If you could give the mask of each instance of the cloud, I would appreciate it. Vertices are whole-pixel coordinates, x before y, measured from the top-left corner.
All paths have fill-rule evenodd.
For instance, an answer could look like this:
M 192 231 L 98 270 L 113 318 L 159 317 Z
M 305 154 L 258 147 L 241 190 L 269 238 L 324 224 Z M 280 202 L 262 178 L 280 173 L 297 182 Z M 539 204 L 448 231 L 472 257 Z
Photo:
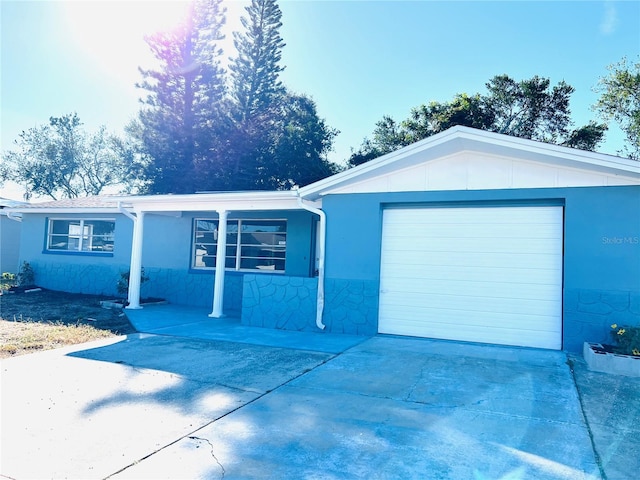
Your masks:
M 604 6 L 604 15 L 600 24 L 600 32 L 604 35 L 609 35 L 614 33 L 618 24 L 617 11 L 612 1 L 605 1 Z

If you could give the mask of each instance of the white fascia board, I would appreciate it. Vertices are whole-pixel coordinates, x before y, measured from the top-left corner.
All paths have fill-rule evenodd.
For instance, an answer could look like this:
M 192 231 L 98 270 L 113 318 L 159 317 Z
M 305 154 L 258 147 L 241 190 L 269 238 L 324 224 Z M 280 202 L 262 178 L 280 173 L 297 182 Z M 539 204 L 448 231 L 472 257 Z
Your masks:
M 460 151 L 460 147 L 450 142 L 460 136 L 460 129 L 466 130 L 466 127 L 454 127 L 445 131 L 429 137 L 392 152 L 309 185 L 300 189 L 300 193 L 303 198 L 315 200 L 323 195 L 329 190 L 357 181 L 357 182 L 371 178 L 399 168 L 404 168 L 416 154 L 422 154 L 419 161 L 444 156 Z M 441 147 L 435 151 L 436 147 Z
M 70 207 L 59 208 L 49 207 L 39 208 L 35 207 L 27 208 L 21 208 L 18 207 L 14 208 L 10 208 L 4 209 L 8 212 L 12 213 L 31 214 L 29 213 L 45 214 L 117 214 L 121 213 L 119 209 L 110 207 L 103 208 L 97 207 L 86 208 L 78 207 L 74 208 Z
M 640 162 L 625 158 L 589 151 L 577 149 L 499 134 L 471 129 L 466 129 L 459 135 L 466 140 L 464 150 L 475 151 L 480 151 L 488 153 L 499 153 L 504 156 L 519 158 L 564 166 L 568 166 L 636 178 L 640 178 Z
M 474 151 L 543 163 L 568 166 L 585 170 L 592 170 L 609 174 L 635 178 L 640 178 L 640 162 L 610 155 L 575 149 L 461 126 L 457 126 L 403 148 L 309 185 L 300 189 L 301 196 L 306 199 L 315 200 L 335 189 L 356 182 L 379 176 L 391 171 L 464 151 Z
M 156 212 L 185 211 L 202 211 L 223 210 L 228 211 L 263 210 L 300 210 L 295 192 L 291 191 L 279 191 L 265 192 L 254 192 L 206 193 L 198 194 L 176 195 L 139 196 L 122 197 L 118 199 L 123 207 L 133 211 Z

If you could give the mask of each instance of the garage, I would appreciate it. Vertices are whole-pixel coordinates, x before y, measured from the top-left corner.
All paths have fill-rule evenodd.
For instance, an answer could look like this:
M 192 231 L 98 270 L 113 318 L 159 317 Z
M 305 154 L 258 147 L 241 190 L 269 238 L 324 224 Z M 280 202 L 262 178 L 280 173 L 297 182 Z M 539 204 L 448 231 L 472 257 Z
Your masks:
M 563 213 L 563 206 L 465 206 L 434 208 L 387 208 L 383 211 L 378 333 L 555 349 L 562 349 Z

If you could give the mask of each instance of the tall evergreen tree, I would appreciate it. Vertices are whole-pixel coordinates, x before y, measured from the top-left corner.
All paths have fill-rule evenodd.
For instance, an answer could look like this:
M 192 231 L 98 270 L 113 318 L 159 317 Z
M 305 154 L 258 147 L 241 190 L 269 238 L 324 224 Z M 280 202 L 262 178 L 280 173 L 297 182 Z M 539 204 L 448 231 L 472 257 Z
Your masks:
M 197 190 L 202 179 L 201 175 L 202 165 L 212 166 L 217 141 L 221 136 L 219 130 L 224 123 L 224 71 L 219 63 L 222 52 L 217 43 L 223 38 L 221 28 L 224 22 L 224 10 L 221 6 L 221 0 L 196 0 L 189 5 L 188 15 L 175 30 L 155 34 L 146 38 L 151 50 L 160 63 L 159 70 L 140 70 L 144 80 L 138 86 L 148 92 L 139 115 L 141 126 L 139 139 L 150 159 L 146 172 L 149 193 L 188 193 Z
M 240 19 L 245 31 L 234 33 L 237 55 L 230 64 L 233 131 L 229 138 L 227 158 L 232 159 L 232 165 L 226 169 L 226 177 L 223 188 L 235 190 L 256 189 L 285 189 L 295 185 L 303 185 L 322 178 L 335 172 L 335 166 L 327 160 L 327 153 L 331 150 L 333 139 L 337 132 L 329 127 L 318 117 L 315 103 L 307 97 L 288 92 L 280 80 L 279 75 L 285 69 L 281 64 L 281 51 L 285 45 L 279 33 L 282 14 L 276 0 L 253 0 L 246 8 L 247 16 Z
M 224 188 L 239 190 L 264 188 L 265 167 L 270 162 L 268 157 L 270 130 L 275 127 L 273 122 L 276 109 L 284 93 L 284 89 L 278 75 L 285 69 L 280 65 L 281 50 L 285 45 L 280 36 L 281 12 L 275 0 L 253 0 L 245 9 L 248 15 L 241 17 L 244 32 L 234 32 L 234 43 L 238 55 L 230 62 L 231 81 L 232 117 L 234 128 L 230 135 L 228 156 L 232 161 L 226 172 L 226 180 Z
M 282 14 L 276 0 L 252 0 L 251 4 L 245 8 L 249 17 L 242 17 L 241 22 L 245 30 L 244 32 L 234 32 L 234 44 L 237 50 L 237 56 L 230 65 L 233 86 L 232 95 L 235 102 L 235 109 L 234 114 L 239 122 L 247 122 L 260 119 L 284 93 L 284 88 L 278 76 L 285 69 L 280 65 L 281 57 L 281 50 L 285 45 L 279 33 Z

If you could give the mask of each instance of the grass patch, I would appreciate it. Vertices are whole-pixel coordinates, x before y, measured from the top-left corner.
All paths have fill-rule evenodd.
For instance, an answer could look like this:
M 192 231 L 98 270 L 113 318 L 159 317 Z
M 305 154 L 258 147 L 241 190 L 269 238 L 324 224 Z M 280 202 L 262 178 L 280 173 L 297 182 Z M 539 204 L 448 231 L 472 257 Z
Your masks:
M 89 325 L 69 325 L 59 322 L 12 321 L 0 320 L 0 359 L 32 352 L 52 349 L 68 345 L 72 345 L 113 336 L 113 332 L 97 329 Z
M 7 294 L 0 295 L 0 359 L 8 357 L 92 341 L 118 335 L 137 332 L 121 310 L 109 310 L 101 307 L 100 302 L 104 297 L 43 290 L 39 292 Z

